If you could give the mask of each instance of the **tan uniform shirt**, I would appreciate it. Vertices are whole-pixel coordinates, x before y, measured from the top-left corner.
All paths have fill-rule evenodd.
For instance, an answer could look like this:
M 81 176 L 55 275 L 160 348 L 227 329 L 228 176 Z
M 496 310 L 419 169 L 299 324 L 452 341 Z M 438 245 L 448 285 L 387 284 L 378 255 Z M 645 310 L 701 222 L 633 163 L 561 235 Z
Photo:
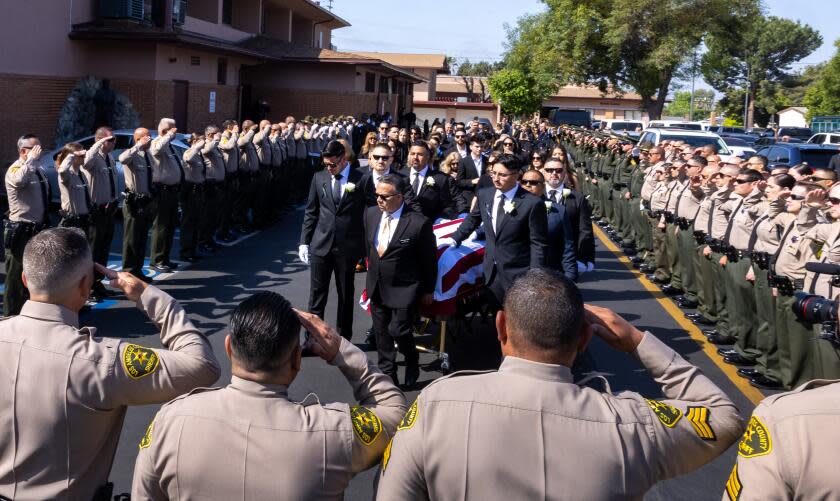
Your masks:
M 208 141 L 202 150 L 205 172 L 205 179 L 220 182 L 225 179 L 225 172 L 226 174 L 224 159 L 221 151 L 218 147 L 219 141 Z
M 270 137 L 270 141 L 272 152 L 272 166 L 276 171 L 281 167 L 283 162 L 285 159 L 285 153 L 284 149 L 285 145 L 285 142 L 279 139 L 279 134 L 276 134 Z
M 777 251 L 784 225 L 780 220 L 779 216 L 785 208 L 785 202 L 782 198 L 776 200 L 762 203 L 766 208 L 763 216 L 756 220 L 754 227 L 755 237 L 755 242 L 752 250 L 756 252 L 763 252 L 773 255 Z
M 675 179 L 669 183 L 668 192 L 666 196 L 666 202 L 665 211 L 675 214 L 677 207 L 677 203 L 683 190 L 687 190 L 688 179 L 683 180 Z
M 700 203 L 696 218 L 694 220 L 694 230 L 708 234 L 709 232 L 709 221 L 710 213 L 713 201 L 713 195 L 718 187 L 714 186 L 707 186 L 702 187 L 703 193 L 703 197 Z
M 253 141 L 255 135 L 255 131 L 249 131 L 246 133 L 240 135 L 240 155 L 239 166 L 240 170 L 247 172 L 254 172 L 259 170 L 259 161 Z
M 270 130 L 270 126 L 268 126 L 263 129 L 257 131 L 252 140 L 257 156 L 259 164 L 264 168 L 272 166 L 272 156 L 271 143 L 269 139 Z
M 821 246 L 817 258 L 821 262 L 840 265 L 840 221 L 829 223 L 817 224 L 805 234 L 805 238 L 813 241 Z M 831 285 L 832 275 L 826 274 L 817 274 L 806 270 L 805 285 L 804 290 L 831 299 L 837 299 L 840 294 L 840 288 Z
M 657 184 L 650 197 L 650 202 L 651 210 L 656 211 L 660 211 L 665 209 L 670 186 L 673 181 L 669 182 L 665 181 L 659 181 Z
M 49 186 L 45 170 L 41 164 L 42 159 L 23 162 L 19 160 L 13 163 L 6 172 L 5 183 L 9 206 L 9 220 L 18 222 L 41 223 L 46 219 L 46 212 L 49 202 Z
M 300 129 L 302 130 L 295 131 L 294 135 L 295 143 L 295 155 L 298 160 L 303 160 L 307 159 L 308 154 L 306 146 L 306 142 L 303 138 L 304 129 Z
M 754 223 L 765 211 L 765 207 L 761 205 L 763 198 L 763 193 L 756 189 L 745 197 L 743 203 L 738 204 L 740 208 L 730 215 L 732 229 L 729 236 L 729 244 L 739 250 L 744 251 L 748 250 L 748 246 L 752 233 Z
M 342 340 L 339 352 L 332 363 L 340 369 L 352 387 L 358 406 L 341 403 L 323 405 L 305 405 L 289 401 L 286 386 L 268 385 L 234 377 L 228 387 L 200 390 L 167 404 L 158 413 L 141 445 L 135 468 L 132 499 L 200 499 L 204 500 L 259 499 L 305 500 L 340 499 L 353 475 L 378 463 L 406 409 L 404 396 L 361 350 L 346 340 Z
M 795 218 L 792 214 L 779 215 L 781 219 L 785 221 L 783 237 L 780 243 L 781 248 L 776 259 L 774 270 L 776 274 L 785 276 L 792 280 L 805 278 L 805 262 L 816 261 L 816 254 L 820 247 L 814 240 L 804 238 L 805 234 L 816 225 L 817 210 L 804 204 Z
M 61 204 L 61 210 L 65 213 L 72 216 L 85 215 L 89 213 L 90 197 L 86 181 L 80 171 L 72 167 L 74 155 L 68 155 L 57 169 Z
M 792 391 L 767 397 L 756 407 L 738 448 L 737 462 L 725 485 L 723 499 L 744 501 L 821 500 L 837 499 L 840 494 L 840 475 L 836 472 L 840 459 L 840 382 L 814 379 Z
M 183 166 L 177 150 L 170 143 L 173 137 L 169 134 L 165 134 L 152 140 L 150 151 L 153 161 L 153 182 L 168 185 L 176 185 L 181 182 Z
M 733 194 L 730 188 L 724 188 L 719 190 L 712 195 L 714 200 L 713 205 L 710 211 L 711 223 L 711 237 L 719 240 L 723 239 L 729 225 L 729 217 L 734 208 L 731 202 L 734 200 L 736 205 L 741 198 Z
M 151 184 L 153 177 L 153 161 L 151 153 L 146 149 L 141 148 L 139 144 L 135 144 L 132 148 L 124 151 L 120 154 L 119 159 L 124 168 L 124 176 L 126 189 L 135 193 L 143 195 L 151 195 Z
M 185 181 L 191 183 L 202 184 L 205 180 L 205 163 L 201 153 L 201 148 L 194 146 L 184 152 L 184 167 Z
M 647 332 L 634 354 L 662 387 L 665 401 L 648 400 L 634 392 L 606 393 L 574 384 L 569 367 L 545 364 L 507 356 L 497 372 L 438 379 L 424 389 L 407 413 L 383 459 L 377 499 L 386 501 L 416 499 L 481 500 L 577 499 L 591 501 L 641 498 L 655 482 L 691 471 L 721 455 L 743 433 L 743 421 L 731 400 L 696 368 L 651 334 Z
M 700 210 L 700 205 L 705 195 L 702 188 L 692 189 L 690 180 L 688 180 L 687 185 L 680 193 L 676 207 L 676 216 L 687 219 L 691 221 L 695 220 Z
M 117 199 L 118 193 L 117 174 L 114 161 L 110 153 L 106 154 L 101 153 L 102 143 L 95 144 L 90 150 L 87 150 L 82 168 L 87 176 L 88 183 L 91 201 L 93 205 L 103 205 L 113 202 Z
M 237 172 L 239 165 L 239 146 L 238 144 L 239 134 L 228 131 L 224 131 L 218 147 L 221 151 L 224 159 L 226 174 L 231 174 Z
M 20 501 L 53 499 L 88 500 L 106 481 L 117 446 L 127 406 L 162 403 L 197 387 L 213 384 L 221 372 L 208 340 L 192 325 L 181 307 L 171 296 L 149 285 L 137 303 L 160 330 L 161 341 L 169 350 L 145 348 L 120 339 L 95 337 L 96 328 L 79 328 L 77 314 L 61 306 L 31 301 L 24 303 L 20 315 L 0 320 L 0 379 L 2 386 L 0 393 L 0 427 L 7 438 L 0 441 L 0 495 Z

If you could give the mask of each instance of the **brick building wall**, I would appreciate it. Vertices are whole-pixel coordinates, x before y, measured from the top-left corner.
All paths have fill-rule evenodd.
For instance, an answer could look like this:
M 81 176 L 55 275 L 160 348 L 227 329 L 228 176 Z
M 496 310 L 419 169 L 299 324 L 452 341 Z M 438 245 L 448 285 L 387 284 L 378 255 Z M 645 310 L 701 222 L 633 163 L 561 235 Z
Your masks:
M 377 102 L 375 94 L 349 92 L 345 93 L 330 91 L 309 91 L 293 89 L 276 89 L 254 88 L 253 95 L 256 99 L 268 101 L 271 111 L 268 118 L 273 121 L 282 121 L 288 114 L 300 119 L 308 115 L 315 117 L 322 117 L 332 115 L 352 115 L 358 118 L 363 113 L 371 113 L 375 111 Z
M 236 119 L 239 114 L 239 92 L 237 86 L 227 86 L 191 83 L 189 87 L 188 126 L 188 132 L 202 132 L 207 125 L 214 124 L 221 127 L 222 122 L 228 119 Z M 214 113 L 209 113 L 210 95 L 211 90 L 216 92 Z

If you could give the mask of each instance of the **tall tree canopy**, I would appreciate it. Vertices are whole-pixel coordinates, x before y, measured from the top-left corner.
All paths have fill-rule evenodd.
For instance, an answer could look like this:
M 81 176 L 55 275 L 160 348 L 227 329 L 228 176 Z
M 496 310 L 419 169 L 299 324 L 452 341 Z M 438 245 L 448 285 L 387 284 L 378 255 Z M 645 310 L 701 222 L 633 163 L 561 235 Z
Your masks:
M 595 83 L 603 91 L 632 89 L 642 96 L 642 105 L 652 119 L 660 117 L 672 81 L 683 76 L 685 67 L 691 60 L 702 39 L 711 33 L 739 30 L 747 18 L 758 11 L 758 0 L 543 0 L 548 8 L 546 12 L 521 18 L 513 29 L 509 29 L 506 62 L 509 68 L 517 69 L 530 76 L 535 85 L 534 91 L 544 96 L 559 85 L 570 83 L 584 84 Z
M 840 39 L 834 43 L 838 50 L 832 58 L 825 66 L 813 85 L 807 89 L 804 99 L 804 103 L 808 108 L 808 118 L 821 115 L 840 115 Z
M 701 59 L 701 71 L 706 81 L 714 88 L 729 95 L 737 88 L 747 89 L 749 100 L 746 127 L 752 126 L 755 120 L 757 98 L 761 92 L 765 97 L 774 95 L 774 84 L 789 80 L 792 76 L 790 72 L 791 65 L 810 54 L 823 43 L 819 32 L 808 26 L 792 20 L 770 16 L 756 15 L 741 30 L 721 32 L 711 35 L 705 39 L 708 50 Z

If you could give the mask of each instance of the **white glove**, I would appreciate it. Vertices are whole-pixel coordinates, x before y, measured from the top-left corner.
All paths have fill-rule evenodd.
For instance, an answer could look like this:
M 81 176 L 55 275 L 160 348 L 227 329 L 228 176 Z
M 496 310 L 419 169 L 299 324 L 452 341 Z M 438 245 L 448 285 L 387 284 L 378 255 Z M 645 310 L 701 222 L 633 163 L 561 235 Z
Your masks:
M 300 245 L 299 248 L 299 260 L 305 264 L 309 265 L 309 246 L 307 245 Z
M 438 244 L 439 242 L 439 246 L 447 246 L 450 248 L 456 248 L 460 246 L 460 244 L 452 238 L 450 237 L 444 237 L 440 239 L 439 238 Z
M 590 272 L 594 271 L 594 264 L 593 262 L 589 262 L 588 264 L 587 262 L 587 271 Z
M 587 271 L 587 267 L 586 264 L 580 261 L 577 261 L 578 274 L 579 273 L 584 273 Z

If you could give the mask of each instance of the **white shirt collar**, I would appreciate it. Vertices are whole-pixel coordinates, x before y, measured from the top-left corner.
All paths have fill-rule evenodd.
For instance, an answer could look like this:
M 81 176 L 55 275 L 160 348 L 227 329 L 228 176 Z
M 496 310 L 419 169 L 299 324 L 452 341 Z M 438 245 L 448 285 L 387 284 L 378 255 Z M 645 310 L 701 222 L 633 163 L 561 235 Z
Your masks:
M 413 167 L 411 170 L 412 175 L 413 174 L 417 174 L 421 177 L 426 177 L 429 168 L 427 164 L 422 170 L 418 171 L 414 171 Z
M 379 182 L 377 181 L 386 175 L 390 174 L 390 166 L 384 173 L 380 174 L 375 170 L 371 169 L 373 170 L 371 171 L 373 176 L 374 182 Z

